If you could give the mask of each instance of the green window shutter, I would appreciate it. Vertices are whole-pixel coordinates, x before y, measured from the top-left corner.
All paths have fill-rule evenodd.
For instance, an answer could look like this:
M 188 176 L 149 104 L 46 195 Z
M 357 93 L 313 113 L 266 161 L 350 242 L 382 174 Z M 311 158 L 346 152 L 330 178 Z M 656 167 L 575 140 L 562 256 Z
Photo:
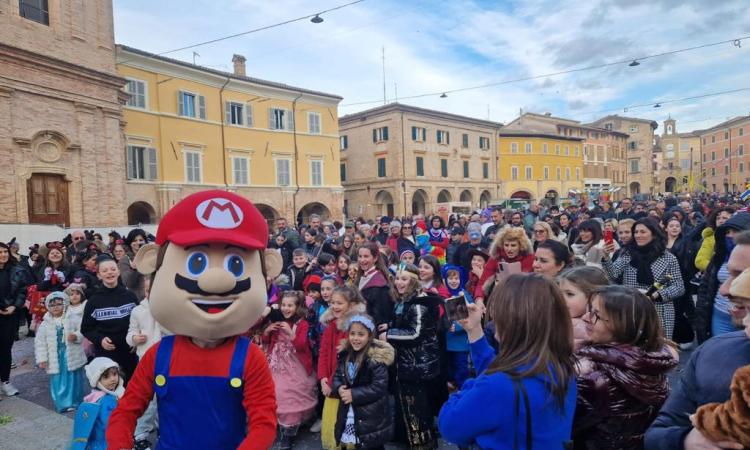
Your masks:
M 387 141 L 389 137 L 388 136 L 388 127 L 383 127 L 383 140 L 386 141 Z
M 147 168 L 146 178 L 149 180 L 157 180 L 157 157 L 155 148 L 149 148 L 145 150 L 148 152 L 147 159 L 148 163 Z
M 130 146 L 126 146 L 127 170 L 127 179 L 133 179 L 136 177 L 135 173 L 134 148 Z
M 377 129 L 373 129 L 372 132 L 372 139 L 373 143 L 376 143 L 377 141 Z
M 426 128 L 422 128 L 421 131 L 422 137 L 422 141 L 426 142 Z
M 287 119 L 287 129 L 290 130 L 294 130 L 295 128 L 295 120 L 293 112 L 290 110 L 285 111 L 285 115 Z
M 253 115 L 252 104 L 248 101 L 245 106 L 245 126 L 248 127 L 253 127 Z
M 225 102 L 225 112 L 224 123 L 226 124 L 230 124 L 231 122 L 231 102 L 226 101 L 228 102 Z
M 184 106 L 183 91 L 177 91 L 178 109 L 178 114 L 179 116 L 183 116 L 185 115 L 184 110 Z
M 269 108 L 269 112 L 268 117 L 269 117 L 268 122 L 268 128 L 275 131 L 276 127 L 275 114 L 274 115 L 275 109 L 273 108 Z

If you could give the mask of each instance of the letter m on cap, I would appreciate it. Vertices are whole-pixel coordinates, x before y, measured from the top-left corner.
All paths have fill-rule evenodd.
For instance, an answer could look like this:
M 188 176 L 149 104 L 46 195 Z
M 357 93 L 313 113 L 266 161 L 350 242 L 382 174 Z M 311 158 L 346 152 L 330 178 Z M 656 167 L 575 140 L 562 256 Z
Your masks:
M 208 228 L 221 229 L 232 229 L 238 227 L 242 222 L 244 218 L 243 212 L 236 204 L 229 200 L 220 198 L 213 198 L 200 203 L 196 209 L 196 216 L 199 222 L 204 226 Z

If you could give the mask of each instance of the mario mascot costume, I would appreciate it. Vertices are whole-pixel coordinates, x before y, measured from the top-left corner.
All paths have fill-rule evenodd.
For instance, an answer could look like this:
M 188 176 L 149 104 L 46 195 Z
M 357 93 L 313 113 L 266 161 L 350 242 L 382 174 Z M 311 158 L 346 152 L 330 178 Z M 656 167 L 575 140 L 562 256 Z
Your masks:
M 110 418 L 106 436 L 109 449 L 132 449 L 136 422 L 156 394 L 160 433 L 157 448 L 161 450 L 210 449 L 268 449 L 274 444 L 276 429 L 276 405 L 274 384 L 263 351 L 241 335 L 259 319 L 266 304 L 266 276 L 277 277 L 283 262 L 278 252 L 267 250 L 268 232 L 266 221 L 250 201 L 230 192 L 211 190 L 190 195 L 178 203 L 162 218 L 155 242 L 140 249 L 134 261 L 140 273 L 154 274 L 149 299 L 151 312 L 157 322 L 175 334 L 164 338 L 144 354 L 123 396 Z

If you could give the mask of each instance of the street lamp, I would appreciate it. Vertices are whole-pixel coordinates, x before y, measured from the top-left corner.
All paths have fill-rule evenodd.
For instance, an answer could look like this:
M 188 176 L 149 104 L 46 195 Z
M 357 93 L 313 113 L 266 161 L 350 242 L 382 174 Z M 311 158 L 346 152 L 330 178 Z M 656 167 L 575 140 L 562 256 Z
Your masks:
M 311 18 L 311 22 L 317 24 L 321 23 L 325 20 L 322 18 L 317 14 L 315 16 Z

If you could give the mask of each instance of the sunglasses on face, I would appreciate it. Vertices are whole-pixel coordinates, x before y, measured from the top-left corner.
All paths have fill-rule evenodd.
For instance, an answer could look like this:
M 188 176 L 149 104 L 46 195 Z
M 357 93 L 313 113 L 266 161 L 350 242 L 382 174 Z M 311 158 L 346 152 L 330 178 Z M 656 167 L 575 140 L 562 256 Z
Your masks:
M 543 234 L 547 231 L 543 230 L 534 230 L 534 233 L 537 234 Z

